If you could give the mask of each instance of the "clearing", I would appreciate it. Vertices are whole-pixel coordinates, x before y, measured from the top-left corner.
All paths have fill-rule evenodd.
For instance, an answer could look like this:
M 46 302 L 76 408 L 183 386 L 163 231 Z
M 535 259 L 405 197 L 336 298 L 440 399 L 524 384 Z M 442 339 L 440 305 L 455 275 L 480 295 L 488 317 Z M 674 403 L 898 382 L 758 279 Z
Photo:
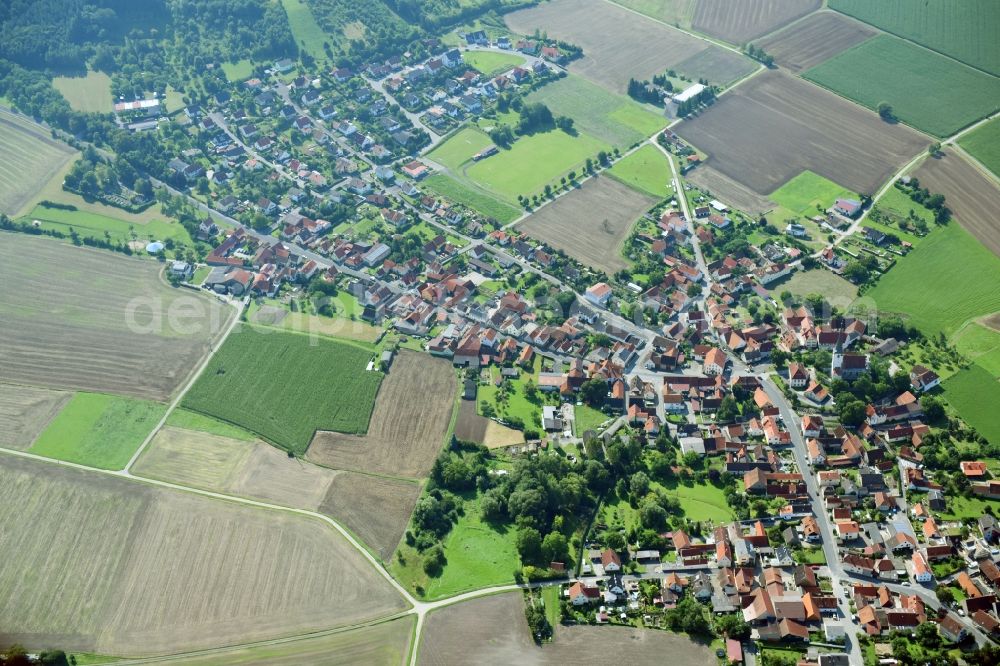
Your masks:
M 995 406 L 1000 405 L 1000 382 L 984 368 L 974 364 L 968 368 L 960 371 L 943 382 L 944 396 L 953 407 L 959 412 L 960 416 L 977 430 L 993 444 L 1000 443 L 1000 414 Z
M 668 157 L 656 146 L 648 144 L 643 146 L 636 151 L 616 162 L 605 174 L 630 186 L 639 191 L 661 199 L 665 199 L 673 194 L 673 189 L 671 185 L 672 175 Z
M 68 650 L 128 656 L 157 655 L 268 639 L 364 622 L 402 610 L 405 602 L 371 565 L 333 529 L 315 520 L 222 502 L 110 476 L 10 457 L 0 467 L 0 519 L 5 531 L 0 543 L 4 564 L 0 571 L 0 627 L 0 641 L 34 648 L 57 644 Z
M 119 470 L 124 468 L 132 456 L 166 412 L 166 406 L 158 403 L 110 395 L 80 392 L 74 395 L 31 446 L 30 453 L 104 469 Z
M 185 381 L 234 314 L 231 308 L 204 294 L 169 287 L 160 275 L 161 267 L 157 262 L 100 250 L 82 248 L 48 238 L 5 233 L 0 238 L 0 263 L 5 269 L 5 288 L 0 296 L 0 357 L 4 357 L 3 381 L 117 394 L 164 401 Z
M 515 53 L 501 53 L 489 51 L 467 51 L 462 54 L 463 61 L 470 67 L 490 78 L 524 64 L 525 58 Z
M 865 24 L 835 12 L 827 11 L 820 11 L 787 28 L 769 36 L 756 44 L 763 49 L 774 58 L 776 63 L 798 73 L 815 66 L 876 35 L 878 31 Z
M 782 292 L 788 291 L 801 300 L 811 294 L 819 294 L 830 304 L 844 311 L 857 297 L 857 288 L 847 280 L 825 269 L 818 268 L 808 271 L 798 270 L 789 277 L 781 280 L 769 287 L 769 291 L 776 300 Z
M 822 0 L 742 0 L 736 4 L 728 0 L 698 0 L 691 26 L 698 31 L 739 46 L 771 32 L 819 8 L 822 4 Z
M 524 444 L 525 440 L 522 432 L 500 424 L 493 420 L 478 414 L 476 401 L 470 400 L 462 400 L 459 410 L 458 418 L 456 422 L 454 433 L 459 440 L 476 443 L 491 448 L 503 448 L 509 446 Z
M 641 193 L 614 179 L 597 176 L 586 181 L 578 188 L 539 209 L 518 226 L 519 230 L 566 253 L 582 263 L 610 274 L 628 267 L 629 263 L 621 251 L 621 245 L 630 232 L 635 221 L 656 203 L 656 198 Z
M 903 122 L 939 137 L 946 137 L 996 110 L 1000 104 L 1000 79 L 898 38 L 882 34 L 862 43 L 805 72 L 804 77 L 872 109 L 884 102 L 890 104 L 896 117 Z
M 648 79 L 671 68 L 693 80 L 704 78 L 715 85 L 727 85 L 752 73 L 757 67 L 748 58 L 603 0 L 555 0 L 505 15 L 506 25 L 517 34 L 532 34 L 537 29 L 555 38 L 579 45 L 583 50 L 583 57 L 570 63 L 569 69 L 614 92 L 625 93 L 629 78 Z M 714 51 L 711 57 L 691 61 L 682 66 L 685 61 L 704 51 Z
M 0 383 L 0 446 L 22 450 L 27 449 L 70 399 L 73 394 L 28 386 L 18 386 Z
M 954 150 L 947 150 L 940 157 L 927 159 L 913 175 L 918 178 L 922 186 L 928 188 L 931 192 L 945 194 L 946 206 L 953 212 L 955 220 L 995 254 L 1000 257 L 1000 219 L 997 215 L 996 205 L 1000 200 L 1000 185 L 993 179 Z
M 410 351 L 400 351 L 393 362 L 379 392 L 366 435 L 360 436 L 318 431 L 309 448 L 307 456 L 309 460 L 330 467 L 378 474 L 419 478 L 426 476 L 444 444 L 450 425 L 457 392 L 457 377 L 449 361 Z
M 53 78 L 53 85 L 66 99 L 69 103 L 71 108 L 77 111 L 100 113 L 113 113 L 113 100 L 111 90 L 112 79 L 105 73 L 92 70 L 88 70 L 87 76 L 81 77 L 69 77 L 59 76 Z
M 66 145 L 52 139 L 48 130 L 27 118 L 0 108 L 0 154 L 5 156 L 0 165 L 0 213 L 15 215 L 38 191 L 48 181 L 72 159 L 75 151 Z
M 314 58 L 321 60 L 325 59 L 324 43 L 331 40 L 318 24 L 310 9 L 306 0 L 281 0 L 285 10 L 293 37 L 298 44 Z
M 995 117 L 959 139 L 958 144 L 1000 179 L 1000 117 Z
M 676 133 L 709 155 L 706 164 L 761 195 L 771 192 L 804 170 L 809 170 L 859 193 L 873 193 L 908 160 L 925 149 L 929 142 L 920 134 L 904 126 L 887 124 L 877 115 L 825 90 L 780 71 L 771 70 L 758 75 L 719 99 L 714 105 L 694 119 L 685 121 L 678 126 Z
M 250 60 L 244 59 L 236 62 L 223 62 L 221 66 L 227 78 L 231 82 L 241 81 L 250 77 L 253 73 L 253 65 Z
M 382 374 L 376 371 L 365 371 L 374 354 L 374 350 L 359 343 L 337 341 L 329 338 L 240 325 L 229 337 L 183 400 L 183 407 L 235 424 L 256 433 L 279 447 L 298 454 L 304 453 L 316 430 L 334 430 L 361 434 L 367 430 Z

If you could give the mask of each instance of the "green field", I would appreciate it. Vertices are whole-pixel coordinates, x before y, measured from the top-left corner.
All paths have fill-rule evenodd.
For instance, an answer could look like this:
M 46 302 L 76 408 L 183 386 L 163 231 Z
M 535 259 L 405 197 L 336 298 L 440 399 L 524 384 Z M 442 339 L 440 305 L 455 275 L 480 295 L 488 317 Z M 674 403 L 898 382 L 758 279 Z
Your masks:
M 942 383 L 945 397 L 965 421 L 974 427 L 993 444 L 1000 443 L 1000 412 L 996 409 L 1000 402 L 1000 382 L 985 369 L 973 364 L 970 368 L 962 370 Z
M 663 199 L 671 195 L 673 190 L 670 184 L 672 176 L 667 156 L 655 146 L 646 144 L 633 153 L 615 163 L 606 173 L 610 176 L 641 192 Z
M 133 224 L 123 220 L 81 210 L 68 210 L 50 207 L 39 203 L 24 219 L 28 221 L 39 221 L 42 229 L 54 229 L 68 234 L 71 227 L 82 236 L 91 236 L 97 238 L 104 238 L 106 233 L 110 235 L 111 240 L 117 242 L 128 242 L 132 240 L 132 233 L 138 241 L 163 240 L 171 239 L 178 244 L 193 245 L 193 241 L 187 231 L 180 223 L 155 220 L 142 224 Z
M 989 75 L 928 50 L 889 35 L 878 35 L 805 72 L 804 77 L 872 109 L 884 101 L 891 105 L 895 114 L 900 120 L 917 128 L 940 137 L 945 137 L 989 114 L 1000 106 L 1000 79 Z
M 245 59 L 235 62 L 224 62 L 221 66 L 227 78 L 232 82 L 241 81 L 250 77 L 253 72 L 253 65 L 250 60 Z
M 325 33 L 316 21 L 311 10 L 305 0 L 281 0 L 289 20 L 289 26 L 296 41 L 301 47 L 316 59 L 325 59 L 324 43 L 330 41 Z
M 453 170 L 458 170 L 462 164 L 468 161 L 475 155 L 485 148 L 493 144 L 488 135 L 475 127 L 463 127 L 427 155 L 428 158 Z
M 464 52 L 462 56 L 464 62 L 470 67 L 480 72 L 487 77 L 492 77 L 507 71 L 524 63 L 525 59 L 521 56 L 511 53 L 504 53 L 480 51 Z
M 972 322 L 960 330 L 954 337 L 952 341 L 961 354 L 981 367 L 995 377 L 1000 378 L 1000 332 L 974 322 Z
M 667 125 L 667 119 L 661 115 L 625 96 L 617 95 L 579 76 L 570 75 L 532 92 L 527 98 L 527 102 L 538 102 L 546 104 L 554 115 L 565 115 L 573 119 L 577 130 L 582 134 L 591 136 L 613 146 L 625 148 L 654 134 Z
M 116 470 L 122 469 L 165 413 L 166 406 L 158 403 L 104 394 L 78 392 L 71 399 L 35 441 L 29 452 L 40 455 L 99 468 Z
M 90 70 L 85 77 L 53 77 L 53 86 L 66 98 L 74 110 L 86 112 L 109 113 L 113 112 L 113 101 L 111 91 L 111 79 L 106 73 Z
M 1000 41 L 997 37 L 997 28 L 1000 24 L 1000 4 L 993 0 L 892 0 L 829 0 L 829 8 L 848 14 L 891 33 L 907 38 L 989 72 L 1000 76 Z
M 895 187 L 890 187 L 875 205 L 874 209 L 882 212 L 891 217 L 896 216 L 905 220 L 911 212 L 925 223 L 930 231 L 935 228 L 934 215 L 930 210 L 916 203 L 906 194 Z M 895 224 L 884 224 L 875 222 L 870 215 L 866 220 L 866 225 L 896 235 L 903 241 L 909 242 L 915 246 L 923 241 L 923 237 L 902 230 Z
M 960 139 L 957 143 L 996 175 L 1000 177 L 1000 116 L 982 125 Z
M 857 195 L 829 180 L 813 172 L 807 170 L 802 172 L 787 182 L 767 197 L 794 215 L 811 217 L 828 208 L 839 198 L 848 198 L 857 199 Z
M 443 174 L 434 174 L 426 179 L 423 183 L 427 189 L 449 200 L 469 207 L 488 217 L 492 218 L 503 224 L 512 222 L 522 214 L 517 208 L 502 202 L 490 195 L 460 182 L 454 178 Z
M 328 338 L 242 326 L 232 333 L 184 399 L 183 406 L 250 430 L 278 446 L 298 454 L 303 454 L 317 429 L 360 434 L 366 432 L 382 374 L 365 370 L 374 353 L 373 348 L 357 343 L 338 342 Z
M 253 441 L 258 438 L 252 433 L 242 428 L 200 413 L 181 408 L 177 408 L 168 417 L 165 425 L 190 430 L 197 431 L 243 441 Z
M 584 432 L 588 430 L 595 430 L 603 423 L 613 418 L 605 413 L 584 404 L 574 406 L 575 433 L 578 437 L 582 437 Z
M 726 501 L 722 489 L 706 483 L 690 485 L 678 484 L 674 486 L 666 486 L 668 495 L 675 495 L 679 501 L 684 514 L 688 519 L 696 521 L 712 521 L 717 524 L 732 520 L 733 515 Z
M 811 294 L 820 294 L 831 304 L 840 308 L 846 307 L 857 298 L 857 288 L 847 280 L 823 268 L 817 268 L 809 271 L 798 270 L 789 277 L 778 281 L 769 286 L 769 291 L 777 300 L 783 291 L 788 291 L 801 300 Z
M 926 334 L 936 334 L 942 331 L 949 336 L 970 319 L 1000 311 L 1000 260 L 957 224 L 951 223 L 945 227 L 932 231 L 914 250 L 904 257 L 865 294 L 865 299 L 871 299 L 880 311 L 907 314 L 909 322 Z
M 947 511 L 941 512 L 940 516 L 947 520 L 953 520 L 976 519 L 985 514 L 988 506 L 995 511 L 1000 508 L 1000 502 L 977 497 L 974 496 L 969 498 L 959 495 L 950 495 L 946 497 L 947 503 Z

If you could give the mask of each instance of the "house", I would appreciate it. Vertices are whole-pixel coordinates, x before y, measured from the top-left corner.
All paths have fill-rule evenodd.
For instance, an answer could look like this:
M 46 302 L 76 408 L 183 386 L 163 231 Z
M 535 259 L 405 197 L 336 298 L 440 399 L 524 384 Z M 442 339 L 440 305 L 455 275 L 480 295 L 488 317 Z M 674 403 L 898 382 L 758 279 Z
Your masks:
M 542 418 L 544 431 L 561 431 L 563 428 L 563 421 L 557 407 L 550 405 L 545 405 L 543 408 L 543 416 Z
M 938 629 L 941 636 L 946 640 L 955 643 L 961 642 L 968 636 L 968 632 L 953 614 L 948 613 L 938 622 Z
M 937 387 L 940 385 L 940 377 L 933 371 L 921 365 L 914 365 L 909 374 L 911 385 L 913 389 L 919 392 L 925 392 Z
M 728 356 L 719 348 L 714 347 L 704 354 L 703 370 L 706 375 L 722 375 L 728 363 Z
M 221 294 L 229 293 L 236 296 L 242 295 L 250 285 L 253 279 L 253 274 L 241 268 L 233 268 L 222 266 L 217 266 L 209 273 L 202 286 Z
M 606 283 L 600 282 L 593 285 L 586 290 L 584 297 L 593 304 L 600 307 L 606 307 L 613 295 L 612 288 Z
M 865 354 L 851 353 L 852 352 L 844 353 L 835 352 L 832 356 L 831 367 L 831 377 L 844 379 L 849 381 L 857 378 L 868 370 L 868 356 Z
M 575 606 L 580 606 L 598 601 L 600 598 L 600 590 L 595 586 L 590 586 L 578 581 L 567 590 L 566 595 L 571 603 Z
M 621 561 L 617 552 L 609 548 L 601 552 L 601 559 L 602 567 L 606 573 L 617 572 L 621 570 Z
M 979 480 L 985 478 L 988 472 L 986 464 L 980 461 L 961 461 L 960 466 L 961 472 L 968 478 L 974 480 Z
M 808 369 L 803 363 L 793 362 L 788 365 L 789 386 L 794 389 L 804 389 L 810 380 L 810 375 Z
M 862 206 L 861 202 L 853 199 L 837 199 L 834 205 L 834 211 L 843 216 L 853 219 L 860 213 Z
M 919 551 L 913 553 L 911 560 L 913 571 L 913 576 L 915 581 L 921 583 L 928 583 L 933 581 L 934 576 L 923 555 Z

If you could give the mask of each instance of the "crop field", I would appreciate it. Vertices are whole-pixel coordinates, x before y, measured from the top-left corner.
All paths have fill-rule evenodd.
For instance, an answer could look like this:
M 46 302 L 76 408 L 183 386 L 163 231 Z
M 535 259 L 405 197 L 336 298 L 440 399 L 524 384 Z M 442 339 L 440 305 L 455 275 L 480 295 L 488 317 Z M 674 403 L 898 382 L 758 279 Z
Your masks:
M 404 351 L 397 355 L 378 394 L 368 431 L 365 436 L 353 436 L 330 432 L 318 432 L 308 451 L 308 459 L 326 466 L 377 474 L 418 478 L 426 476 L 442 447 L 449 428 L 457 392 L 457 379 L 449 361 L 432 359 L 420 353 Z
M 28 200 L 72 158 L 75 151 L 63 144 L 52 139 L 48 130 L 24 117 L 5 110 L 0 110 L 0 154 L 5 156 L 0 165 L 0 213 L 15 215 Z
M 809 170 L 859 193 L 873 193 L 903 164 L 926 148 L 929 142 L 921 135 L 904 126 L 887 124 L 877 115 L 835 95 L 780 71 L 768 71 L 735 88 L 698 117 L 680 124 L 676 133 L 709 155 L 706 164 L 761 195 L 771 192 L 804 170 Z
M 939 137 L 945 137 L 1000 108 L 1000 78 L 992 76 L 890 35 L 879 35 L 852 48 L 805 72 L 802 76 L 874 110 L 882 102 L 887 102 L 901 121 Z
M 995 175 L 1000 177 L 1000 117 L 996 117 L 959 139 L 960 146 L 979 161 Z
M 331 41 L 326 34 L 318 24 L 310 9 L 306 0 L 281 0 L 288 18 L 289 26 L 297 43 L 314 58 L 325 59 L 324 42 Z
M 384 562 L 388 562 L 401 540 L 408 524 L 415 504 L 421 492 L 421 486 L 417 483 L 395 479 L 337 471 L 318 510 L 340 522 L 360 539 Z
M 214 298 L 168 287 L 159 274 L 159 263 L 104 251 L 76 247 L 46 238 L 4 233 L 0 242 L 0 265 L 4 266 L 5 288 L 0 296 L 0 357 L 5 359 L 0 381 L 118 394 L 164 401 L 184 382 L 234 313 Z
M 74 110 L 86 112 L 109 113 L 113 112 L 113 102 L 111 90 L 111 79 L 106 73 L 90 70 L 85 77 L 54 77 L 53 82 L 54 87 L 64 96 Z
M 165 425 L 188 430 L 192 430 L 245 441 L 253 441 L 257 439 L 255 435 L 244 429 L 199 413 L 181 408 L 177 408 L 170 413 Z
M 818 268 L 807 271 L 800 270 L 793 273 L 790 277 L 777 282 L 769 290 L 777 300 L 780 293 L 787 290 L 798 298 L 803 298 L 810 294 L 820 294 L 831 304 L 843 310 L 857 299 L 857 288 L 847 280 L 825 269 Z
M 555 115 L 565 115 L 572 118 L 576 130 L 619 148 L 625 148 L 662 130 L 667 124 L 667 119 L 659 112 L 654 112 L 653 107 L 644 106 L 625 96 L 614 94 L 580 76 L 571 75 L 546 85 L 527 96 L 527 102 L 545 103 Z
M 22 450 L 27 449 L 71 398 L 71 393 L 26 386 L 18 386 L 0 383 L 0 446 Z
M 953 222 L 944 227 L 933 231 L 912 251 L 904 257 L 865 294 L 865 298 L 873 300 L 879 311 L 908 314 L 908 321 L 926 334 L 934 335 L 942 331 L 947 335 L 954 334 L 967 320 L 1000 311 L 1000 260 L 960 226 Z
M 671 25 L 677 25 L 682 28 L 689 29 L 697 0 L 614 0 L 615 3 L 646 15 L 650 17 Z
M 487 134 L 477 128 L 468 126 L 461 129 L 426 155 L 429 159 L 450 169 L 457 170 L 479 152 L 493 143 Z
M 464 52 L 461 57 L 467 65 L 488 77 L 492 77 L 524 64 L 525 60 L 522 56 L 512 53 L 503 53 L 482 51 Z
M 376 666 L 401 666 L 406 663 L 416 617 L 411 615 L 386 622 L 314 637 L 290 639 L 282 642 L 215 652 L 210 655 L 185 657 L 182 663 L 186 666 L 244 666 L 248 664 L 272 666 L 300 666 L 304 664 L 322 664 L 326 666 L 353 666 L 357 664 Z
M 698 0 L 692 22 L 692 27 L 698 31 L 739 46 L 771 32 L 819 8 L 822 4 L 822 0 L 745 0 L 735 4 L 726 0 Z
M 10 457 L 0 468 L 0 520 L 3 524 L 0 610 L 0 641 L 35 647 L 57 644 L 68 650 L 131 656 L 161 654 L 271 638 L 363 622 L 403 609 L 403 601 L 388 583 L 336 532 L 317 521 L 203 498 L 114 477 Z
M 719 199 L 728 205 L 753 215 L 758 215 L 773 209 L 775 204 L 766 197 L 755 192 L 745 185 L 734 180 L 711 166 L 701 165 L 684 176 L 685 180 L 709 193 L 715 198 Z
M 996 205 L 1000 198 L 1000 185 L 955 151 L 947 150 L 943 157 L 926 160 L 914 174 L 923 186 L 933 192 L 945 195 L 947 205 L 953 213 L 956 221 L 995 254 L 1000 257 L 1000 219 L 997 215 Z
M 476 402 L 463 400 L 462 399 L 455 427 L 455 435 L 459 440 L 476 443 L 491 448 L 501 448 L 509 446 L 523 444 L 525 440 L 522 432 L 502 425 L 478 414 Z
M 375 352 L 357 343 L 338 342 L 332 339 L 241 326 L 234 331 L 184 398 L 183 407 L 241 426 L 260 435 L 277 446 L 299 454 L 304 453 L 316 430 L 335 430 L 343 432 L 361 433 L 366 432 L 382 374 L 365 369 Z
M 797 73 L 818 65 L 848 49 L 878 34 L 876 30 L 865 24 L 835 12 L 827 11 L 820 11 L 808 17 L 789 28 L 768 36 L 756 44 L 773 57 L 778 64 Z
M 1000 5 L 993 0 L 964 0 L 958 3 L 947 0 L 883 0 L 877 3 L 866 0 L 829 0 L 830 8 L 855 17 L 886 31 L 911 40 L 996 75 L 1000 76 L 1000 42 L 996 38 L 996 28 L 1000 23 Z
M 654 197 L 642 194 L 614 179 L 597 176 L 587 181 L 579 188 L 540 209 L 518 226 L 519 230 L 566 253 L 580 262 L 610 274 L 627 267 L 629 262 L 621 253 L 621 246 L 636 220 L 657 201 Z
M 756 66 L 747 58 L 603 0 L 556 0 L 508 14 L 505 19 L 510 30 L 519 34 L 532 34 L 537 29 L 547 33 L 550 38 L 557 38 L 579 45 L 585 55 L 569 65 L 570 71 L 581 75 L 613 92 L 625 93 L 629 78 L 648 79 L 672 67 L 693 80 L 704 78 L 717 85 L 727 85 L 753 72 Z M 679 64 L 697 53 L 710 49 L 720 51 L 718 57 L 703 60 L 700 67 L 679 68 Z
M 106 231 L 113 242 L 127 243 L 133 239 L 144 243 L 155 240 L 163 241 L 170 239 L 180 244 L 191 246 L 193 242 L 188 232 L 180 223 L 161 220 L 153 220 L 146 223 L 140 223 L 82 210 L 67 210 L 38 204 L 23 218 L 33 222 L 37 221 L 40 228 L 57 230 L 69 236 L 71 227 L 81 235 L 104 239 Z
M 968 368 L 960 371 L 942 383 L 945 398 L 959 413 L 962 418 L 974 427 L 992 443 L 1000 442 L 1000 414 L 995 407 L 1000 403 L 1000 382 L 984 368 L 974 364 Z
M 452 177 L 442 174 L 435 174 L 423 180 L 423 185 L 429 190 L 454 202 L 459 203 L 474 209 L 486 217 L 494 219 L 503 224 L 508 223 L 516 219 L 521 213 L 517 208 L 498 200 L 493 196 L 483 191 L 461 182 Z
M 116 470 L 123 469 L 135 452 L 166 412 L 166 406 L 159 403 L 103 394 L 76 393 L 35 440 L 29 451 L 35 454 L 99 468 Z
M 646 144 L 633 153 L 615 163 L 605 174 L 626 184 L 639 191 L 661 199 L 672 195 L 673 189 L 670 184 L 672 176 L 668 158 L 664 153 L 655 146 Z

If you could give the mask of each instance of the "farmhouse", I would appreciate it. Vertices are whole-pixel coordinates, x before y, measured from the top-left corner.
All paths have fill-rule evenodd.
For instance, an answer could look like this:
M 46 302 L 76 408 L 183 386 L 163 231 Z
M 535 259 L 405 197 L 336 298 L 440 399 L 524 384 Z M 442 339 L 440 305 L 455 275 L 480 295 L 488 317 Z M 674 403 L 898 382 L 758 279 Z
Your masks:
M 860 212 L 862 206 L 861 202 L 853 199 L 837 199 L 834 205 L 834 211 L 851 219 L 855 219 Z

